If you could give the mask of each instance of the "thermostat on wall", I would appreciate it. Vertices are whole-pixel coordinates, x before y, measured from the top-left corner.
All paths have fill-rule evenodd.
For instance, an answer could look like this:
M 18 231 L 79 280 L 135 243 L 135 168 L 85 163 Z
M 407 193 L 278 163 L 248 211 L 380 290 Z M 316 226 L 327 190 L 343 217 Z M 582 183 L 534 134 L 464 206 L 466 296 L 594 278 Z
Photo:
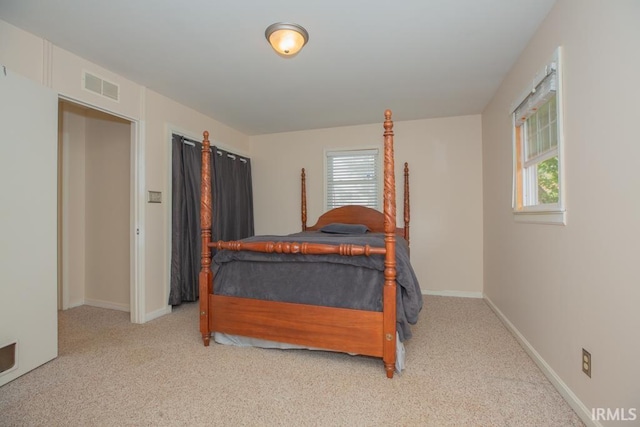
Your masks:
M 161 203 L 162 199 L 162 195 L 160 191 L 148 191 L 148 203 Z

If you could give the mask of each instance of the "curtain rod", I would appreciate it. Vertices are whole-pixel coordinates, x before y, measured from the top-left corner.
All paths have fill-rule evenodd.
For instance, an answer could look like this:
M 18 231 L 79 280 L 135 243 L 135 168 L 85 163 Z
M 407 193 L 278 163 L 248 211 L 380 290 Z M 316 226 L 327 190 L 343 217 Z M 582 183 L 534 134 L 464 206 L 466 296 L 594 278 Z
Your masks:
M 200 142 L 186 137 L 181 135 L 180 136 L 181 138 L 183 143 L 184 143 L 191 146 L 195 146 L 195 144 L 199 144 Z
M 197 146 L 195 145 L 197 144 L 201 144 L 201 142 L 193 140 L 189 138 L 182 136 L 180 136 L 182 140 L 183 143 L 193 147 Z M 244 163 L 247 163 L 247 159 L 236 155 L 231 153 L 227 153 L 227 157 L 236 160 L 237 157 L 240 157 L 240 161 Z M 222 152 L 218 150 L 217 153 L 218 155 L 222 155 Z
M 227 153 L 227 157 L 232 159 L 235 160 L 236 160 L 237 156 L 235 154 Z M 247 159 L 240 157 L 240 159 L 239 160 L 244 163 L 248 162 L 247 161 Z M 222 152 L 221 151 L 217 151 L 217 153 L 220 157 L 222 154 Z

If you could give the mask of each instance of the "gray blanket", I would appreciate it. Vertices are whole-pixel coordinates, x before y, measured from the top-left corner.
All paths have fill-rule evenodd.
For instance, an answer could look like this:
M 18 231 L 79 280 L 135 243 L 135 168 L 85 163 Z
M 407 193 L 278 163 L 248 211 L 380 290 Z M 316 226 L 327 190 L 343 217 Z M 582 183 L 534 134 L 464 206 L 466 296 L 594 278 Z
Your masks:
M 384 281 L 384 255 L 360 256 L 281 254 L 222 250 L 213 257 L 212 269 L 214 273 L 214 292 L 218 294 L 267 300 L 377 311 L 382 311 L 382 292 Z M 398 236 L 396 240 L 397 280 L 397 330 L 401 341 L 411 338 L 410 324 L 416 324 L 423 302 L 420 287 L 410 262 L 407 242 Z M 305 232 L 282 236 L 255 236 L 242 241 L 306 242 L 330 244 L 346 243 L 384 247 L 384 233 L 375 233 L 339 235 L 317 232 Z

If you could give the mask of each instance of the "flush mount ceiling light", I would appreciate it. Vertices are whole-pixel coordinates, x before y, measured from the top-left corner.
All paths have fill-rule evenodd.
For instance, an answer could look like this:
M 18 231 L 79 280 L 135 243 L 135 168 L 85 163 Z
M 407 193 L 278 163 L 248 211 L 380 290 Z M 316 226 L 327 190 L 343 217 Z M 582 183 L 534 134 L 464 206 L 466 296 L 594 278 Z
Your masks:
M 291 57 L 296 55 L 308 41 L 309 37 L 308 32 L 300 25 L 289 23 L 275 23 L 266 28 L 265 36 L 275 51 L 280 55 L 284 57 Z

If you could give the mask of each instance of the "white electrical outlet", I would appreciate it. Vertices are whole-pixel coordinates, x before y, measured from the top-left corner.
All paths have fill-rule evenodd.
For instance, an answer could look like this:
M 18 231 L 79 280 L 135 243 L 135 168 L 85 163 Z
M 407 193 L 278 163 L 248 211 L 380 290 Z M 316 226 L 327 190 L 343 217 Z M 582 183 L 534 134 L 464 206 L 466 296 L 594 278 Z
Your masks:
M 585 374 L 591 378 L 591 355 L 588 351 L 583 348 L 582 351 L 582 370 Z
M 162 193 L 159 191 L 148 191 L 148 203 L 161 203 L 162 201 Z

